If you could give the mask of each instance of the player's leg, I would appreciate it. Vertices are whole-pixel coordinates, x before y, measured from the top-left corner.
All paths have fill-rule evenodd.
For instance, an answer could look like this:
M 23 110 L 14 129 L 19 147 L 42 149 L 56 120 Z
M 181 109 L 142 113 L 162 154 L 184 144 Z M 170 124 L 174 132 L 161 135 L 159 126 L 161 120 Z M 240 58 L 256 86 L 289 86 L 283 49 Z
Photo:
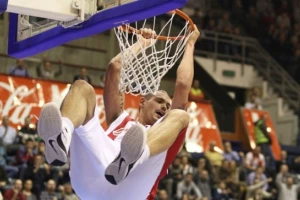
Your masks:
M 72 123 L 74 127 L 75 128 L 76 128 L 87 123 L 87 122 L 93 118 L 96 104 L 96 95 L 93 87 L 85 81 L 83 80 L 76 80 L 72 85 L 69 92 L 68 93 L 63 101 L 60 109 L 61 111 L 62 116 L 68 118 Z
M 150 153 L 150 157 L 154 156 L 165 151 L 169 149 L 169 148 L 174 142 L 181 131 L 188 126 L 189 120 L 189 116 L 187 112 L 183 110 L 178 109 L 174 109 L 170 111 L 169 112 L 163 120 L 159 123 L 157 123 L 150 128 L 147 133 L 148 136 L 147 143 Z
M 106 179 L 111 183 L 116 185 L 126 178 L 132 169 L 134 169 L 137 165 L 141 164 L 149 158 L 165 151 L 172 145 L 181 131 L 188 126 L 189 121 L 189 117 L 186 111 L 175 109 L 170 111 L 164 119 L 160 122 L 156 124 L 152 127 L 146 132 L 142 125 L 137 125 L 127 131 L 122 140 L 120 152 L 114 161 L 107 166 L 105 173 Z
M 70 90 L 62 103 L 61 110 L 53 103 L 49 103 L 45 105 L 42 109 L 38 123 L 38 132 L 42 139 L 44 140 L 46 149 L 45 155 L 48 162 L 54 165 L 58 165 L 59 166 L 65 164 L 67 160 L 67 156 L 71 141 L 72 134 L 75 128 L 88 122 L 93 116 L 96 103 L 96 99 L 94 90 L 91 85 L 82 80 L 78 80 L 72 84 Z

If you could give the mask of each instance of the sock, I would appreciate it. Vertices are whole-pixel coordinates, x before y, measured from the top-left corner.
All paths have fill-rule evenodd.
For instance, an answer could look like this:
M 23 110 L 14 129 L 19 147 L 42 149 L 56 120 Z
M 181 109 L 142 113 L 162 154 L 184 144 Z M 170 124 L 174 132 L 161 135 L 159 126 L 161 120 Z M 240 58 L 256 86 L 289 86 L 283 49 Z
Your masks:
M 68 130 L 68 133 L 72 134 L 74 130 L 74 126 L 72 122 L 71 122 L 69 118 L 65 117 L 62 117 L 62 126 Z
M 71 122 L 69 118 L 63 117 L 62 118 L 62 127 L 67 129 L 67 131 L 65 135 L 67 137 L 62 137 L 63 142 L 67 150 L 68 153 L 70 147 L 72 136 L 74 130 L 74 126 L 72 122 Z

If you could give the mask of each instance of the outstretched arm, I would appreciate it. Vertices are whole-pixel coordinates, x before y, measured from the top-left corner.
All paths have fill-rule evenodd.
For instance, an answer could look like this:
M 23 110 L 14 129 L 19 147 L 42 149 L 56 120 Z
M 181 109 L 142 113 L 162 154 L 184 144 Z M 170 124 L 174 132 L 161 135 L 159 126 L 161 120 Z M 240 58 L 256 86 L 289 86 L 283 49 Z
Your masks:
M 120 90 L 119 92 L 119 87 L 121 67 L 121 53 L 120 53 L 112 59 L 109 64 L 108 67 L 106 74 L 104 90 L 104 101 L 106 117 L 106 121 L 108 126 L 123 112 L 124 102 L 124 95 Z M 142 32 L 143 32 L 143 36 L 138 36 L 138 40 L 129 50 L 129 48 L 124 51 L 133 51 L 136 55 L 140 53 L 140 52 L 143 47 L 151 45 L 152 43 L 151 39 L 145 39 L 151 37 L 155 35 L 155 32 L 149 29 L 143 29 Z M 126 55 L 126 52 L 122 52 L 125 53 Z
M 188 96 L 191 89 L 191 87 L 194 75 L 194 46 L 200 34 L 196 26 L 195 25 L 195 29 L 193 33 L 188 40 L 186 44 L 186 49 L 180 64 L 177 70 L 177 74 L 175 86 L 174 97 L 173 95 L 172 105 L 171 109 L 185 109 L 186 106 L 188 102 Z

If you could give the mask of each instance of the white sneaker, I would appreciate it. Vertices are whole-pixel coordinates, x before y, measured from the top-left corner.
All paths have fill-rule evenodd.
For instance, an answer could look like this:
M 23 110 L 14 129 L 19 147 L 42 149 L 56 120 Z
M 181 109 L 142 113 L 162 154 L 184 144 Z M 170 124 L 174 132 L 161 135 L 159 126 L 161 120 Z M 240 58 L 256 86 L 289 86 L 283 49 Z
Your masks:
M 48 163 L 55 166 L 60 166 L 64 165 L 67 161 L 68 146 L 70 145 L 70 141 L 68 141 L 68 135 L 71 135 L 66 128 L 62 128 L 62 117 L 59 109 L 57 105 L 51 102 L 46 104 L 45 104 L 41 111 L 39 120 L 38 121 L 37 129 L 38 133 L 45 143 L 45 156 Z
M 125 134 L 121 142 L 121 148 L 120 152 L 113 162 L 109 164 L 105 171 L 105 176 L 107 180 L 108 181 L 112 184 L 115 185 L 119 184 L 122 180 L 126 178 L 134 166 L 134 165 L 138 160 L 141 156 L 143 152 L 146 145 L 147 139 L 147 135 L 145 127 L 139 124 L 135 124 L 137 125 L 134 125 L 130 128 L 128 130 Z

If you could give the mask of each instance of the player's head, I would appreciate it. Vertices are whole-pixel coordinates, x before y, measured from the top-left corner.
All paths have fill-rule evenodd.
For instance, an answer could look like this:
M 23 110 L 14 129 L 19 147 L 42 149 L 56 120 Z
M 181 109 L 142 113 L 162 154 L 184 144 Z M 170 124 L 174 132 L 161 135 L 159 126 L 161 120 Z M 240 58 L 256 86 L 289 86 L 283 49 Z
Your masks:
M 149 94 L 144 96 L 140 99 L 139 106 L 140 115 L 139 120 L 142 123 L 148 125 L 153 125 L 156 121 L 162 117 L 170 110 L 171 104 L 171 99 L 167 93 L 168 92 L 166 92 L 162 90 L 158 90 L 155 95 L 153 94 Z

